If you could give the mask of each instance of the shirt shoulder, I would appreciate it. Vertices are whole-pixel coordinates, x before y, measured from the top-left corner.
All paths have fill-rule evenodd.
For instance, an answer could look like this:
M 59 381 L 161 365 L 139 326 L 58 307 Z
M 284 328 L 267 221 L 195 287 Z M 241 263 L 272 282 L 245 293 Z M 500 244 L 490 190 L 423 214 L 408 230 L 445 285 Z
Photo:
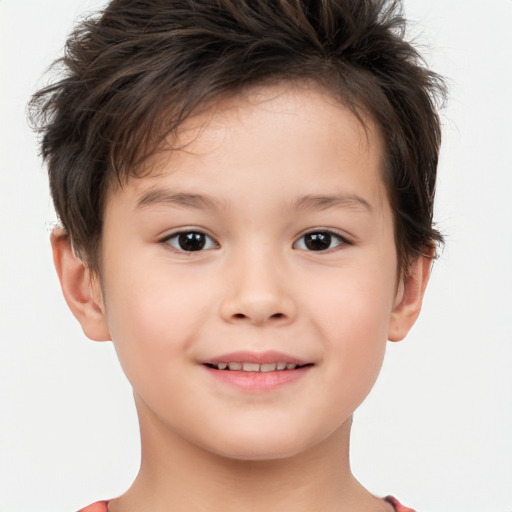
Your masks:
M 79 510 L 78 512 L 108 512 L 108 501 L 100 501 Z
M 108 501 L 100 501 L 83 508 L 77 512 L 108 512 Z M 395 512 L 415 512 L 413 509 L 406 507 L 400 503 L 397 499 L 391 496 L 387 496 L 384 500 L 394 506 Z
M 394 507 L 395 512 L 416 512 L 416 511 L 401 504 L 397 499 L 392 496 L 388 496 L 384 498 L 384 499 Z

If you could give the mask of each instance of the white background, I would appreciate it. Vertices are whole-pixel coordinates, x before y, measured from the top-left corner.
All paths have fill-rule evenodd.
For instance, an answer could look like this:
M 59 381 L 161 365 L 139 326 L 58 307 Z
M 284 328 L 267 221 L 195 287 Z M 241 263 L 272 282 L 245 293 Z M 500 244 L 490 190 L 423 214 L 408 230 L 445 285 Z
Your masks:
M 376 494 L 392 493 L 421 512 L 512 512 L 512 0 L 405 0 L 406 15 L 414 21 L 413 32 L 429 48 L 424 52 L 432 67 L 449 78 L 451 96 L 448 108 L 442 113 L 445 130 L 438 187 L 437 222 L 448 238 L 445 251 L 435 266 L 422 317 L 406 341 L 390 345 L 378 385 L 356 415 L 352 453 L 354 473 Z M 1 75 L 0 190 L 0 512 L 70 512 L 98 499 L 122 494 L 136 474 L 138 462 L 138 433 L 130 389 L 120 371 L 111 344 L 88 342 L 65 306 L 52 266 L 47 227 L 54 220 L 44 171 L 36 155 L 35 138 L 25 124 L 25 104 L 38 85 L 45 68 L 58 55 L 77 15 L 103 5 L 97 0 L 0 0 Z

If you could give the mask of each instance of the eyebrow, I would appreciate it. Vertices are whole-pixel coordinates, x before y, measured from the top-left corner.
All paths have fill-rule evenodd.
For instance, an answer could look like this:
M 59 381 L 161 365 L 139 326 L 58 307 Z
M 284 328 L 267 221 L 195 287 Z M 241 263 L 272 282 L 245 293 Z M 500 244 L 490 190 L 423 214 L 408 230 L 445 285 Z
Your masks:
M 371 213 L 374 209 L 369 202 L 356 194 L 338 194 L 336 195 L 307 195 L 300 198 L 293 203 L 292 208 L 298 211 L 305 210 L 322 210 L 337 207 L 357 208 L 361 207 Z
M 142 209 L 156 205 L 167 205 L 176 207 L 202 209 L 217 210 L 225 209 L 225 204 L 217 199 L 209 195 L 180 192 L 174 192 L 165 189 L 155 188 L 143 194 L 138 200 L 135 209 Z M 319 195 L 308 194 L 299 198 L 292 203 L 292 209 L 296 211 L 311 210 L 323 210 L 338 207 L 357 208 L 361 207 L 369 212 L 374 211 L 369 202 L 363 198 L 355 194 Z
M 218 210 L 223 209 L 224 205 L 219 201 L 213 197 L 208 195 L 179 192 L 174 192 L 163 189 L 156 188 L 148 191 L 141 196 L 138 200 L 135 209 L 143 209 L 146 207 L 157 205 L 164 205 L 187 208 Z

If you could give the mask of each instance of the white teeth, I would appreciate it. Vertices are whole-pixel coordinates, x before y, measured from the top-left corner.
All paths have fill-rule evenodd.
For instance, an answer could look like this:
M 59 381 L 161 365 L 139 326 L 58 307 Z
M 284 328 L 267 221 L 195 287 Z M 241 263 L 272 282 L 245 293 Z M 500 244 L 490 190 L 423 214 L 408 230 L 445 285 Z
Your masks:
M 287 370 L 291 370 L 295 369 L 299 366 L 294 363 L 288 363 L 282 362 L 261 364 L 244 362 L 244 363 L 237 362 L 233 362 L 225 363 L 224 362 L 215 364 L 218 370 L 224 370 L 228 369 L 234 371 L 257 372 L 267 372 Z
M 242 367 L 243 371 L 250 372 L 259 372 L 260 370 L 260 365 L 256 363 L 243 363 Z

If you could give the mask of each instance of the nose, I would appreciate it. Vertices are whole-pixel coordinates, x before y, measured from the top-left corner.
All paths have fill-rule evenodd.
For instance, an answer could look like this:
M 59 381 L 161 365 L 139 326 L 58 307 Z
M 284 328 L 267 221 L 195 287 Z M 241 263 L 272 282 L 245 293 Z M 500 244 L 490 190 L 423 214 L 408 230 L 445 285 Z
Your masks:
M 256 325 L 285 325 L 293 321 L 296 315 L 296 303 L 290 289 L 290 281 L 286 276 L 281 265 L 267 255 L 260 254 L 230 264 L 229 279 L 225 295 L 222 301 L 220 313 L 224 320 L 233 323 L 246 323 Z

